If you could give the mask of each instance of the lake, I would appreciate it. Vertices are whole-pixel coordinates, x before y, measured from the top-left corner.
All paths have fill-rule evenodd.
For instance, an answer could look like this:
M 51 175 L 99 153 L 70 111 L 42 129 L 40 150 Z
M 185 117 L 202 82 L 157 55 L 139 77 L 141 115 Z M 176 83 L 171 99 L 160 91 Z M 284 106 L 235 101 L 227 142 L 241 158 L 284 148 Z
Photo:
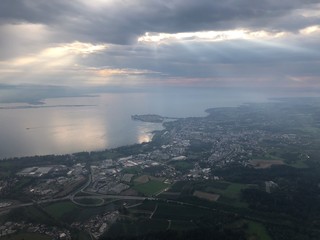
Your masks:
M 9 104 L 0 104 L 0 158 L 53 154 L 64 154 L 85 151 L 102 150 L 106 148 L 114 148 L 120 146 L 150 141 L 152 137 L 152 131 L 162 129 L 162 125 L 157 123 L 148 123 L 131 120 L 131 115 L 138 114 L 158 114 L 163 116 L 172 117 L 206 116 L 205 109 L 213 107 L 227 107 L 236 106 L 246 102 L 262 102 L 267 100 L 265 96 L 257 94 L 240 94 L 209 91 L 193 91 L 177 91 L 121 93 L 109 93 L 88 97 L 58 98 L 45 100 L 43 105 L 30 105 L 21 103 Z

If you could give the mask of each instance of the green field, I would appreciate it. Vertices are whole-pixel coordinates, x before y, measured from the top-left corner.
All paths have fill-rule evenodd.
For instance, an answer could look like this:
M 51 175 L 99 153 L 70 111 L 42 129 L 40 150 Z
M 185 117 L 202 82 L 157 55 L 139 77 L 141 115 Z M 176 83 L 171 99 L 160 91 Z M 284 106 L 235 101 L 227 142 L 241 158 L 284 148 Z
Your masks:
M 156 194 L 169 187 L 170 185 L 159 181 L 153 180 L 151 180 L 146 183 L 140 184 L 135 185 L 133 188 L 137 191 L 147 196 L 152 196 Z
M 108 232 L 108 236 L 110 237 L 127 236 L 137 236 L 153 232 L 165 231 L 168 227 L 168 222 L 167 220 L 157 219 L 139 219 L 135 221 L 126 221 L 118 222 L 112 225 Z
M 247 234 L 249 235 L 249 239 L 264 240 L 272 240 L 268 233 L 267 232 L 265 228 L 262 224 L 256 222 L 250 221 L 249 220 L 248 225 Z
M 37 206 L 28 206 L 30 207 L 25 207 L 11 210 L 6 217 L 6 221 L 26 221 L 34 223 L 39 223 L 52 224 L 56 221 L 50 217 L 47 213 Z
M 181 192 L 186 185 L 188 184 L 188 181 L 179 181 L 175 182 L 170 188 L 169 191 L 176 192 Z
M 192 194 L 194 190 L 205 191 L 211 192 L 217 190 L 223 190 L 227 189 L 230 184 L 226 182 L 220 181 L 179 181 L 175 183 L 174 184 L 174 185 L 170 187 L 169 191 L 174 192 L 181 192 L 185 193 L 188 192 L 191 194 Z
M 74 203 L 67 201 L 63 202 L 55 203 L 49 205 L 45 207 L 45 210 L 52 216 L 57 219 L 61 219 L 64 215 L 70 213 L 74 211 L 78 208 Z
M 46 206 L 45 209 L 47 212 L 49 214 L 57 220 L 65 222 L 70 223 L 74 221 L 85 221 L 89 219 L 91 217 L 102 213 L 108 211 L 112 211 L 114 210 L 118 207 L 116 206 L 117 202 L 113 202 L 104 206 L 94 207 L 82 207 L 78 206 L 71 202 L 65 201 L 64 202 L 54 203 Z
M 145 212 L 149 214 L 148 216 L 156 209 L 152 219 L 172 220 L 171 225 L 171 229 L 175 229 L 179 230 L 191 227 L 195 227 L 194 223 L 190 222 L 190 220 L 198 218 L 203 216 L 207 216 L 211 212 L 206 209 L 188 205 L 182 205 L 174 203 L 161 202 L 155 201 L 145 201 L 144 203 L 136 207 L 129 210 L 135 217 L 138 212 Z
M 242 188 L 243 189 L 248 188 L 248 185 L 244 184 L 234 183 L 230 183 L 228 187 L 224 190 L 218 190 L 218 193 L 220 193 L 227 197 L 238 199 L 240 196 Z
M 296 149 L 291 149 L 291 148 L 284 151 L 280 151 L 277 153 L 275 154 L 278 156 L 275 156 L 268 154 L 269 158 L 264 159 L 267 160 L 280 160 L 284 161 L 285 164 L 295 168 L 309 168 L 309 167 L 303 159 L 300 159 L 299 154 L 299 152 L 296 152 Z M 290 156 L 292 157 L 288 157 L 288 153 Z
M 44 212 L 40 210 L 40 209 L 33 206 L 32 206 L 25 208 L 24 214 L 29 217 L 32 218 L 40 223 L 45 222 L 48 220 L 48 216 L 46 216 Z
M 221 196 L 218 200 L 218 202 L 227 204 L 232 205 L 236 207 L 247 207 L 247 203 L 243 201 L 241 201 L 241 190 L 244 189 L 251 187 L 253 187 L 251 185 L 235 183 L 229 183 L 229 185 L 225 190 L 217 189 L 216 188 L 215 193 L 220 194 Z
M 238 207 L 247 207 L 247 204 L 241 200 L 241 190 L 247 188 L 252 187 L 253 185 L 234 183 L 223 181 L 201 181 L 197 182 L 187 181 L 182 181 L 176 183 L 172 186 L 170 190 L 176 192 L 180 192 L 185 195 L 192 195 L 195 190 L 202 191 L 210 193 L 219 194 L 220 196 L 217 202 L 219 202 Z
M 0 238 L 2 240 L 51 240 L 52 238 L 46 235 L 35 233 L 18 233 L 20 234 L 15 234 L 3 237 Z
M 191 206 L 186 206 L 174 204 L 163 203 L 159 203 L 156 211 L 154 215 L 153 214 L 153 218 L 157 219 L 164 219 L 191 221 L 189 220 L 197 218 L 199 217 L 206 216 L 211 213 L 206 209 L 199 208 Z
M 109 200 L 113 202 L 110 203 L 102 206 L 96 207 L 78 207 L 71 212 L 67 214 L 64 218 L 69 222 L 78 221 L 86 221 L 90 218 L 97 215 L 101 214 L 105 212 L 108 212 L 116 210 L 120 206 L 122 206 L 123 202 L 124 201 L 119 200 L 115 201 L 113 200 Z
M 304 169 L 305 168 L 309 168 L 309 166 L 304 162 L 306 161 L 304 161 L 300 160 L 302 161 L 298 161 L 294 163 L 290 164 L 287 164 L 290 166 L 296 168 Z
M 192 221 L 181 221 L 175 220 L 171 222 L 171 224 L 170 229 L 175 230 L 183 230 L 181 231 L 189 230 L 194 228 L 198 228 L 197 227 Z

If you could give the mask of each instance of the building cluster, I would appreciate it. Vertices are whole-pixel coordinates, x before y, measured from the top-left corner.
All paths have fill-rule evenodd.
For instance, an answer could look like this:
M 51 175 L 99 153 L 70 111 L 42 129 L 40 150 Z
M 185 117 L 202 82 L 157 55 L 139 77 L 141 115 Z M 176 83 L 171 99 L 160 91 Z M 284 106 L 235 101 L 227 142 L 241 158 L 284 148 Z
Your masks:
M 56 227 L 50 227 L 44 224 L 37 224 L 21 222 L 5 222 L 4 224 L 0 226 L 0 237 L 3 237 L 8 236 L 10 239 L 10 235 L 17 233 L 21 231 L 32 233 L 36 233 L 46 235 L 52 238 L 53 239 L 65 240 L 69 240 L 71 239 L 71 235 L 69 230 L 65 229 L 60 229 Z
M 162 163 L 150 159 L 150 154 L 139 154 L 117 159 L 118 160 L 107 159 L 95 165 L 91 165 L 91 183 L 86 189 L 87 192 L 105 194 L 119 194 L 126 195 L 125 191 L 131 187 L 133 178 L 138 174 L 127 173 L 126 170 L 127 169 L 138 167 L 141 170 L 145 170 L 149 168 L 155 167 L 159 167 L 163 165 Z M 168 175 L 172 170 L 165 171 L 163 168 L 162 170 L 163 175 Z M 162 175 L 160 171 L 158 176 Z
M 36 200 L 50 199 L 54 197 L 61 197 L 65 196 L 71 192 L 77 186 L 85 181 L 88 174 L 88 172 L 84 164 L 76 164 L 70 167 L 66 167 L 65 165 L 59 165 L 44 167 L 32 167 L 26 168 L 21 171 L 17 173 L 17 176 L 29 177 L 34 178 L 34 181 L 23 190 L 29 196 Z
M 145 172 L 149 175 L 165 179 L 169 182 L 190 179 L 218 179 L 214 174 L 215 169 L 222 168 L 235 164 L 246 166 L 250 165 L 250 160 L 266 154 L 268 149 L 265 143 L 277 141 L 278 145 L 303 144 L 300 138 L 296 135 L 267 130 L 267 127 L 272 129 L 272 121 L 265 123 L 262 118 L 258 123 L 255 119 L 239 117 L 238 121 L 225 121 L 223 116 L 219 118 L 209 115 L 209 117 L 199 118 L 188 118 L 165 123 L 166 129 L 157 133 L 153 146 L 146 151 L 116 159 L 108 159 L 91 164 L 89 169 L 83 164 L 77 163 L 70 167 L 64 165 L 36 166 L 23 169 L 17 173 L 17 177 L 30 177 L 35 179 L 32 184 L 25 188 L 25 192 L 34 199 L 49 199 L 55 197 L 63 197 L 70 193 L 73 189 L 86 180 L 89 173 L 91 179 L 85 190 L 90 193 L 124 195 L 133 185 L 132 180 L 138 177 L 139 172 Z M 9 179 L 0 181 L 0 195 L 11 183 L 15 180 Z M 186 171 L 176 166 L 183 166 L 185 161 L 188 166 Z
M 107 212 L 103 214 L 98 215 L 91 218 L 86 222 L 85 223 L 77 222 L 72 223 L 71 226 L 72 227 L 88 232 L 94 239 L 99 239 L 108 229 L 111 225 L 111 224 L 115 222 L 119 216 L 119 211 L 115 211 L 111 212 Z
M 166 129 L 156 133 L 153 143 L 147 143 L 137 151 L 120 158 L 84 163 L 76 163 L 72 166 L 59 165 L 45 166 L 34 166 L 23 169 L 17 173 L 15 177 L 0 180 L 0 195 L 17 184 L 18 179 L 27 178 L 32 180 L 30 184 L 24 188 L 24 192 L 34 200 L 42 200 L 64 198 L 68 195 L 74 201 L 76 194 L 108 195 L 137 195 L 139 191 L 135 187 L 140 184 L 145 184 L 151 181 L 157 181 L 169 184 L 183 180 L 221 180 L 221 177 L 215 176 L 215 170 L 227 167 L 233 164 L 252 167 L 252 160 L 266 155 L 270 150 L 268 143 L 276 142 L 278 146 L 300 145 L 308 144 L 295 134 L 287 134 L 280 131 L 272 131 L 272 121 L 265 121 L 261 119 L 243 118 L 239 117 L 239 123 L 235 120 L 225 120 L 223 113 L 221 118 L 216 118 L 210 115 L 203 118 L 188 118 L 165 123 Z M 119 212 L 115 211 L 98 215 L 85 222 L 74 222 L 71 226 L 89 233 L 93 239 L 99 239 L 119 216 Z M 12 234 L 22 230 L 49 235 L 57 239 L 70 239 L 70 232 L 57 229 L 52 230 L 44 225 L 6 222 L 0 229 L 0 237 Z M 276 182 L 265 181 L 265 192 L 270 193 L 278 187 Z M 213 200 L 218 198 L 219 196 L 197 191 L 196 195 L 201 198 Z M 1 201 L 0 208 L 4 209 L 13 203 L 9 201 Z M 306 153 L 300 153 L 299 158 L 303 160 L 310 158 Z
M 91 165 L 91 183 L 86 190 L 88 192 L 98 193 L 103 194 L 118 194 L 125 190 L 129 188 L 129 186 L 124 183 L 121 182 L 121 169 L 120 165 L 111 159 L 107 159 L 105 160 L 100 162 L 99 164 L 95 165 Z
M 26 188 L 25 189 L 25 193 L 29 195 L 34 199 L 44 200 L 45 199 L 50 199 L 54 197 L 61 197 L 65 196 L 71 192 L 75 187 L 82 183 L 86 180 L 85 176 L 81 175 L 77 175 L 73 176 L 65 177 L 63 176 L 55 178 L 41 179 L 37 180 L 35 183 L 30 185 Z

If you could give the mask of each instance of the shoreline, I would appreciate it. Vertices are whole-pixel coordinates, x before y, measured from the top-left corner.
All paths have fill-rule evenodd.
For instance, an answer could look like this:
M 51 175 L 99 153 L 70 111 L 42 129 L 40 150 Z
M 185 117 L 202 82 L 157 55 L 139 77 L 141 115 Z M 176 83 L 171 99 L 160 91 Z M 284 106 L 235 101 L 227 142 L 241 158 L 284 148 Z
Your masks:
M 177 121 L 189 118 L 194 118 L 196 117 L 163 117 L 159 115 L 153 114 L 146 114 L 142 115 L 131 115 L 134 116 L 159 116 L 165 120 L 161 122 L 154 122 L 144 121 L 132 119 L 132 121 L 139 121 L 145 123 L 161 123 L 163 128 L 164 129 L 158 130 L 153 130 L 148 133 L 152 133 L 152 137 L 150 141 L 141 143 L 137 142 L 130 144 L 120 145 L 115 147 L 87 150 L 83 150 L 65 153 L 58 153 L 38 154 L 30 155 L 3 157 L 0 158 L 0 162 L 6 161 L 10 161 L 15 159 L 28 158 L 36 157 L 59 156 L 70 156 L 82 153 L 88 153 L 89 155 L 92 153 L 96 153 L 115 150 L 120 148 L 127 147 L 144 144 L 148 143 L 152 143 L 156 134 L 165 131 L 167 128 L 167 123 L 172 121 L 166 121 L 166 119 L 178 120 Z M 277 102 L 268 101 L 260 103 L 262 102 L 243 103 L 237 106 L 225 107 L 215 107 L 207 108 L 203 111 L 208 115 L 202 116 L 197 116 L 196 118 L 204 118 L 209 116 L 217 111 L 227 109 L 235 109 L 243 107 L 247 107 L 256 104 L 260 105 L 261 104 L 273 104 Z M 290 103 L 292 100 L 295 102 L 302 98 L 296 97 L 294 98 L 277 98 L 277 101 L 280 101 L 284 103 L 289 101 Z M 306 98 L 301 99 L 314 100 L 319 100 L 319 97 L 310 97 Z

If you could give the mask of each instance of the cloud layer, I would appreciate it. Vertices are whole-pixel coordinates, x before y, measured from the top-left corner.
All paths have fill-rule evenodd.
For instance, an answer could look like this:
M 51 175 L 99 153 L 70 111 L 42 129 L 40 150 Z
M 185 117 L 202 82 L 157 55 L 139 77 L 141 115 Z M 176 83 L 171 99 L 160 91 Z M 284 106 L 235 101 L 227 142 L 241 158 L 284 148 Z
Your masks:
M 53 1 L 37 0 L 3 0 L 0 4 L 0 84 L 23 84 L 27 83 L 59 85 L 93 85 L 100 84 L 128 86 L 134 85 L 153 86 L 165 85 L 192 86 L 223 86 L 242 87 L 253 86 L 257 87 L 308 88 L 320 87 L 319 81 L 320 71 L 319 65 L 320 59 L 320 5 L 318 0 L 264 0 L 258 1 L 248 0 L 202 1 L 180 0 L 163 1 L 159 0 L 148 1 L 142 0 L 76 0 L 72 1 L 58 0 Z

